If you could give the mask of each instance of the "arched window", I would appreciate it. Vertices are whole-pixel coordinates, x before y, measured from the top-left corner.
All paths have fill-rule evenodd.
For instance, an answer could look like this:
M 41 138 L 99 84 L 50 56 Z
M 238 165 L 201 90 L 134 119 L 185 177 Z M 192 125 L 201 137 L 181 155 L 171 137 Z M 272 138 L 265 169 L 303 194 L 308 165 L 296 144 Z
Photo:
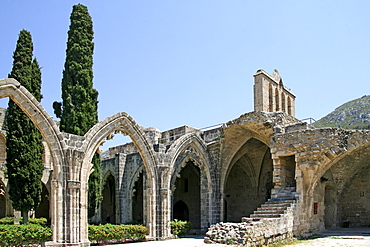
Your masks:
M 284 92 L 282 92 L 281 95 L 281 102 L 282 104 L 281 109 L 283 112 L 287 112 L 286 109 L 286 105 Z
M 275 90 L 275 111 L 279 111 L 280 109 L 279 93 L 279 92 L 277 88 Z
M 269 112 L 273 112 L 273 91 L 272 86 L 273 85 L 269 84 L 269 95 L 268 93 L 269 99 L 268 110 Z
M 292 98 L 288 97 L 288 114 L 291 115 L 292 115 L 292 108 L 291 110 L 292 106 L 291 99 Z

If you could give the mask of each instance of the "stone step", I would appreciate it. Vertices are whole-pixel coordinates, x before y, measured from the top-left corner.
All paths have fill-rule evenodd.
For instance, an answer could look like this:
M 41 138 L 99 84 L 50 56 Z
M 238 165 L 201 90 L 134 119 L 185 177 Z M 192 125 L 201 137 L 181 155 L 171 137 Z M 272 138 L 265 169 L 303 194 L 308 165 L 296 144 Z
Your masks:
M 277 201 L 273 200 L 275 201 L 268 201 L 261 205 L 262 206 L 267 207 L 271 206 L 276 207 L 289 207 L 294 202 L 296 201 Z
M 268 206 L 264 205 L 266 206 L 260 205 L 262 206 L 256 209 L 258 210 L 265 210 L 263 211 L 268 210 L 284 210 L 289 206 L 280 206 L 273 204 L 269 204 Z
M 292 203 L 296 201 L 296 200 L 292 198 L 272 198 L 270 199 L 265 203 L 268 203 Z
M 264 211 L 262 212 L 269 211 L 284 211 L 289 207 L 260 207 L 262 208 L 257 208 L 256 212 L 257 211 Z
M 270 200 L 275 199 L 282 200 L 280 199 L 291 200 L 295 200 L 295 196 L 294 196 L 290 194 L 288 195 L 276 195 L 272 196 Z
M 280 194 L 272 196 L 272 198 L 277 198 L 275 199 L 284 198 L 289 198 L 293 199 L 296 197 L 290 193 L 283 193 L 285 194 Z
M 285 207 L 281 207 L 283 208 L 259 208 L 255 211 L 253 212 L 256 213 L 276 213 L 283 214 L 287 208 Z
M 281 217 L 281 214 L 273 214 L 275 213 L 267 214 L 262 214 L 258 213 L 260 214 L 251 214 L 249 217 L 253 219 L 260 218 L 277 218 Z
M 266 202 L 259 207 L 254 213 L 249 216 L 251 220 L 256 220 L 264 218 L 278 218 L 282 215 L 286 213 L 287 208 L 292 206 L 292 204 L 296 202 L 295 192 L 294 194 L 295 188 L 293 187 L 289 188 L 285 188 L 279 193 L 271 198 Z

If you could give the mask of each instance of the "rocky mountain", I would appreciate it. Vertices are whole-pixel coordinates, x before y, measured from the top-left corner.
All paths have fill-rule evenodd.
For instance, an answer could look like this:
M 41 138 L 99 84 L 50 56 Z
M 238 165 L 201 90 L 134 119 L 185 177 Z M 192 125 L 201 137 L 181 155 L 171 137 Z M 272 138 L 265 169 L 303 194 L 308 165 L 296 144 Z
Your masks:
M 370 95 L 365 95 L 365 96 L 348 102 L 340 106 L 326 116 L 315 122 L 313 125 L 318 128 L 323 127 L 338 127 L 346 129 L 370 129 Z

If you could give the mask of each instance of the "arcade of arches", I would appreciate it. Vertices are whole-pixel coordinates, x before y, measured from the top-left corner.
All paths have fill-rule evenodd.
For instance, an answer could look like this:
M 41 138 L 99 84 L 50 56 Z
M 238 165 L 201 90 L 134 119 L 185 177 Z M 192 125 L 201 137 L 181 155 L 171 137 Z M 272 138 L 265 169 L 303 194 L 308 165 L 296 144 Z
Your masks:
M 149 228 L 148 239 L 163 239 L 171 237 L 169 222 L 174 219 L 190 220 L 194 234 L 204 233 L 210 225 L 223 221 L 240 222 L 242 217 L 248 217 L 270 198 L 275 197 L 284 189 L 293 187 L 297 198 L 294 214 L 294 234 L 323 229 L 327 227 L 370 226 L 370 162 L 370 131 L 327 129 L 311 129 L 310 125 L 300 122 L 294 117 L 295 107 L 295 96 L 285 88 L 277 71 L 272 76 L 260 70 L 255 76 L 255 83 L 267 84 L 255 89 L 255 111 L 245 114 L 220 126 L 204 130 L 184 126 L 166 131 L 140 126 L 126 113 L 118 113 L 98 123 L 83 137 L 60 132 L 55 122 L 29 92 L 13 79 L 0 79 L 0 98 L 11 97 L 36 125 L 43 137 L 45 146 L 43 184 L 43 202 L 35 212 L 36 216 L 50 217 L 53 233 L 52 241 L 45 243 L 46 246 L 89 246 L 87 221 L 119 223 L 141 222 Z M 133 142 L 111 148 L 103 154 L 102 177 L 102 188 L 103 200 L 96 216 L 91 219 L 87 219 L 87 180 L 91 171 L 91 158 L 102 143 L 118 134 L 128 135 Z M 2 130 L 0 134 L 0 161 L 2 165 L 0 171 L 0 216 L 12 215 L 11 203 L 7 195 L 7 182 L 4 172 L 6 133 Z M 269 88 L 283 90 L 269 95 Z M 269 113 L 269 109 L 282 111 Z

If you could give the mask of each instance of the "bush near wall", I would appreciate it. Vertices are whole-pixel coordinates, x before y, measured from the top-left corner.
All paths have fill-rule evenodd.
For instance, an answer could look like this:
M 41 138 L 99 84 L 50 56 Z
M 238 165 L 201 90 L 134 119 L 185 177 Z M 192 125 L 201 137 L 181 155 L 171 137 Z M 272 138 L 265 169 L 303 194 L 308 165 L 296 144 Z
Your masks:
M 187 235 L 190 231 L 192 226 L 190 222 L 178 220 L 176 218 L 175 220 L 170 222 L 171 229 L 171 233 L 177 236 L 183 236 Z
M 20 225 L 14 225 L 14 217 L 6 217 L 1 219 L 0 220 L 0 246 L 13 246 L 36 245 L 41 245 L 43 242 L 51 240 L 52 233 L 52 229 L 46 226 L 49 224 L 45 218 L 30 218 L 28 224 Z M 148 231 L 147 227 L 140 225 L 118 225 L 106 224 L 104 225 L 89 225 L 89 240 L 93 243 L 97 244 L 104 243 L 117 243 L 121 242 L 144 241 Z
M 89 240 L 96 244 L 104 243 L 108 243 L 134 241 L 144 241 L 148 230 L 147 227 L 140 225 L 121 225 L 106 224 L 102 225 L 89 225 Z
M 35 245 L 39 245 L 46 241 L 50 240 L 52 235 L 52 231 L 50 228 L 35 224 L 14 225 L 2 224 L 0 227 L 0 246 L 14 246 Z
M 46 218 L 29 218 L 29 224 L 36 224 L 46 227 L 50 226 L 49 225 L 49 223 Z M 14 217 L 5 217 L 0 219 L 0 225 L 2 224 L 13 225 L 14 223 Z M 20 219 L 20 222 L 22 222 L 22 216 Z

